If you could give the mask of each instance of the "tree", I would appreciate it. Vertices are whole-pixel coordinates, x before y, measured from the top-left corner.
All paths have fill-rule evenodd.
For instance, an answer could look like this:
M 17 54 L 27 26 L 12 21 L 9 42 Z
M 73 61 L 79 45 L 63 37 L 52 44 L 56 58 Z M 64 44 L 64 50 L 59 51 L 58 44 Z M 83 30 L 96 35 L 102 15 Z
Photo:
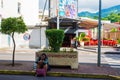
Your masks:
M 110 20 L 112 22 L 120 22 L 120 13 L 115 13 L 113 12 L 111 13 L 107 16 L 106 17 L 102 17 L 102 20 Z M 98 19 L 98 16 L 94 16 L 94 19 Z
M 110 16 L 109 14 L 106 18 L 105 16 L 106 19 L 111 21 L 112 22 L 119 22 L 120 20 L 120 13 L 110 13 Z
M 15 17 L 11 18 L 13 17 L 8 17 L 10 18 L 3 19 L 1 25 L 1 31 L 0 29 L 1 33 L 10 35 L 12 37 L 13 43 L 14 44 L 13 49 L 12 62 L 12 66 L 14 66 L 14 62 L 15 52 L 16 45 L 14 37 L 14 33 L 16 32 L 19 33 L 23 33 L 28 30 L 27 29 L 27 28 L 22 18 L 23 17 L 16 17 L 18 18 Z
M 98 16 L 97 15 L 92 18 L 94 19 L 98 19 Z

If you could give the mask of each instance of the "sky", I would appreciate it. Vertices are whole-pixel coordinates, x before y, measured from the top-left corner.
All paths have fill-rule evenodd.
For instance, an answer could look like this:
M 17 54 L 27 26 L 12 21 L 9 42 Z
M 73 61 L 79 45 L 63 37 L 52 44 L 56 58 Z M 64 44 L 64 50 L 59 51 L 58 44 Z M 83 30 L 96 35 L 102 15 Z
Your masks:
M 78 9 L 79 12 L 84 11 L 94 12 L 98 11 L 99 4 L 99 0 L 78 0 L 78 6 L 79 4 Z M 116 5 L 120 5 L 120 0 L 101 0 L 102 2 L 102 9 L 108 8 Z M 42 0 L 38 1 L 40 2 L 40 7 L 39 5 L 40 9 L 42 9 L 44 8 L 45 1 L 47 0 Z M 46 9 L 48 9 L 47 7 Z

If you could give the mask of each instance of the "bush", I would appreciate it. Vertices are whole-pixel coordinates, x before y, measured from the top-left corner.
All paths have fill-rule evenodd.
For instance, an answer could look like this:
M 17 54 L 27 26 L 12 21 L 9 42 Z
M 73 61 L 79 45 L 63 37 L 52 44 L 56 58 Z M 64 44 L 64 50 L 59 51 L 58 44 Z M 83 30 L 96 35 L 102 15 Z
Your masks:
M 48 29 L 50 30 L 46 30 L 46 37 L 48 38 L 49 42 L 49 46 L 51 47 L 51 51 L 56 52 L 60 51 L 60 48 L 62 44 L 64 36 L 64 31 L 62 30 L 52 29 Z

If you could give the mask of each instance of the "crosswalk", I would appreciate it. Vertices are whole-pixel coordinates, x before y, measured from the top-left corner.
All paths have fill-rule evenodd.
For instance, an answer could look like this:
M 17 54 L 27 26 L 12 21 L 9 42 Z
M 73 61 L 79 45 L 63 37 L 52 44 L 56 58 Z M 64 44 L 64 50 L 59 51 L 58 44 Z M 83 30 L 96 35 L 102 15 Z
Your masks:
M 120 70 L 120 54 L 104 54 L 103 56 L 107 63 L 108 64 L 113 68 L 119 68 Z
M 97 56 L 98 56 L 94 49 L 88 49 L 90 50 L 86 49 L 79 48 L 78 50 L 79 54 L 79 63 L 96 63 L 97 61 Z M 106 54 L 102 53 L 101 56 L 101 63 L 104 64 L 108 64 L 109 66 L 113 68 L 117 68 L 120 69 L 120 54 L 113 54 L 115 53 L 110 54 Z M 110 50 L 112 49 L 106 48 L 110 51 Z M 106 51 L 106 49 L 102 50 L 105 51 Z M 111 51 L 111 52 L 112 52 L 113 51 Z

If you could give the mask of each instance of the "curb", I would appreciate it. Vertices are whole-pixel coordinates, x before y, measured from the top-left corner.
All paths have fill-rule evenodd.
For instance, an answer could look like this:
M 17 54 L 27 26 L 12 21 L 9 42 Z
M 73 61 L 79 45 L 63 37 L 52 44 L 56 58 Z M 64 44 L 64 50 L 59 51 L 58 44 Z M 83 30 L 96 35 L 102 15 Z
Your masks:
M 34 75 L 35 73 L 35 71 L 26 71 L 14 70 L 0 70 L 0 74 L 4 74 L 13 75 Z
M 71 73 L 57 72 L 47 72 L 47 76 L 61 77 L 72 77 L 81 78 L 85 78 L 98 79 L 105 79 L 116 80 L 120 80 L 120 76 L 104 75 L 92 74 L 83 74 Z M 13 70 L 0 70 L 0 74 L 11 75 L 35 75 L 35 71 L 27 71 Z

